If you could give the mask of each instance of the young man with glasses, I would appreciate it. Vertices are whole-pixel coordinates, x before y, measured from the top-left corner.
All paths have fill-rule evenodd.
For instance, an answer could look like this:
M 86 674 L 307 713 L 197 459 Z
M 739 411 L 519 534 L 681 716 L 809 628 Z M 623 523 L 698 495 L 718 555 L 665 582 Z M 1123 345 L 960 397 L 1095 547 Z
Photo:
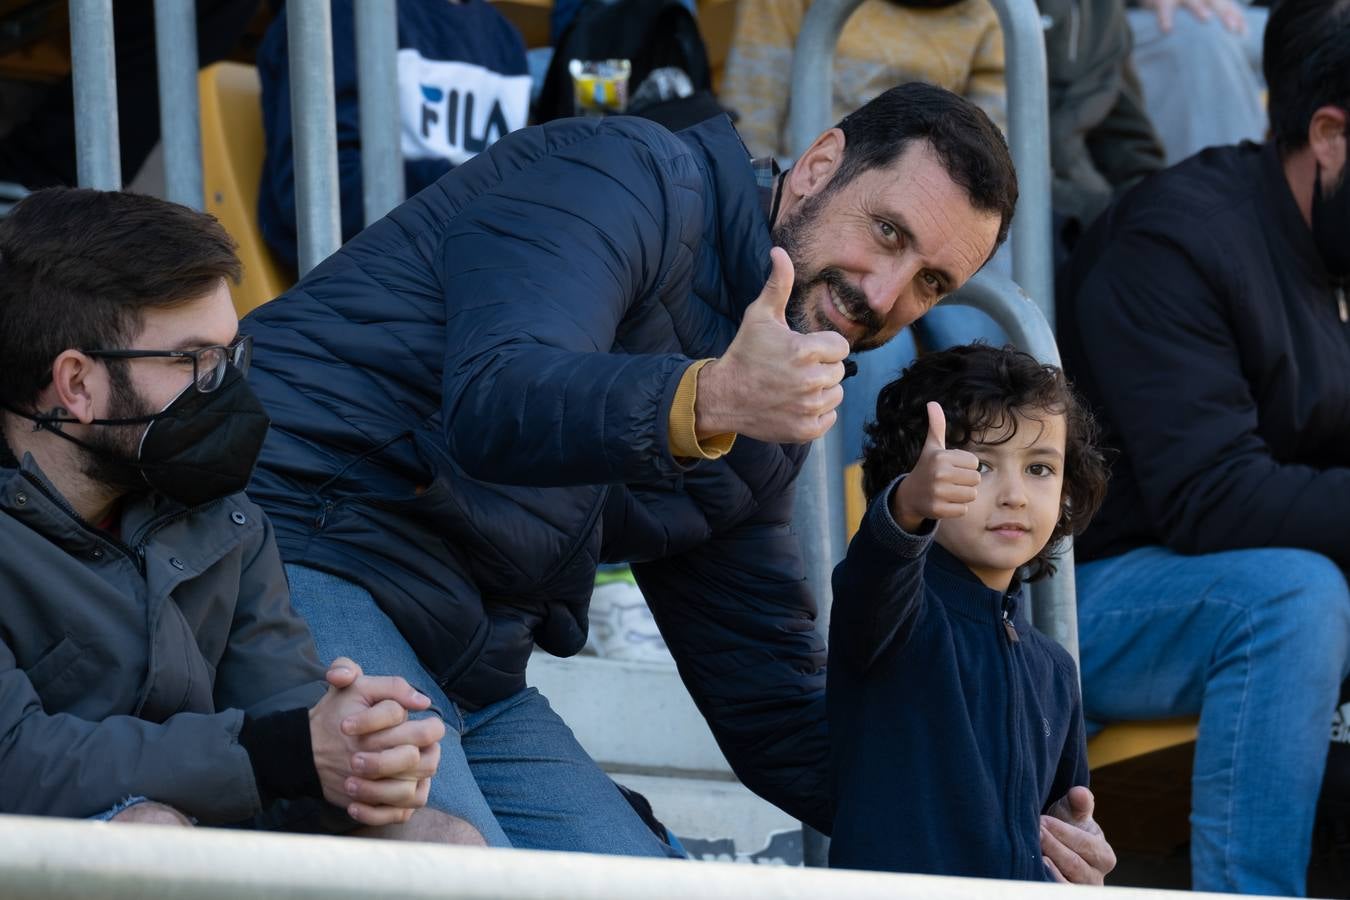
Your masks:
M 240 274 L 232 243 L 214 219 L 149 197 L 56 188 L 28 196 L 0 227 L 0 597 L 0 813 L 339 831 L 365 826 L 372 835 L 473 841 L 478 835 L 464 823 L 423 809 L 444 726 L 437 717 L 410 717 L 430 704 L 401 678 L 365 676 L 351 660 L 337 660 L 324 677 L 308 629 L 293 612 L 269 521 L 242 493 L 267 430 L 268 418 L 246 383 L 251 343 L 240 336 L 228 286 Z

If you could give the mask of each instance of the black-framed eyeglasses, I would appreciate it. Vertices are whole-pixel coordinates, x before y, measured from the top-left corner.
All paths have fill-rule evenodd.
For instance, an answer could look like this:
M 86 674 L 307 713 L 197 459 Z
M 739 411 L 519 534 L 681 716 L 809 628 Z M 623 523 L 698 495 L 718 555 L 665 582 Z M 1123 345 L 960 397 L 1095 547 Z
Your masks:
M 232 365 L 243 375 L 247 375 L 252 355 L 252 339 L 250 335 L 244 335 L 228 346 L 213 345 L 191 350 L 147 350 L 137 349 L 115 350 L 86 350 L 80 351 L 91 357 L 115 359 L 162 358 L 191 359 L 193 367 L 193 382 L 201 393 L 209 393 L 217 389 L 223 383 L 228 366 Z

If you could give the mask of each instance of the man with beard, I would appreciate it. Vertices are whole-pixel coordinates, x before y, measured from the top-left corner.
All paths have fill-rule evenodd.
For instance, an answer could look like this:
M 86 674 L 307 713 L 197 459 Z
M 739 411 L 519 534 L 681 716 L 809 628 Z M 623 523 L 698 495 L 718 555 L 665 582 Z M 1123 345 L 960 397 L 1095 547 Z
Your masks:
M 408 718 L 430 703 L 399 677 L 366 677 L 351 660 L 337 660 L 326 676 L 303 621 L 290 609 L 283 568 L 265 515 L 242 495 L 269 423 L 245 381 L 251 348 L 238 329 L 227 283 L 240 275 L 232 243 L 214 219 L 151 197 L 58 188 L 29 195 L 0 227 L 0 597 L 0 813 L 95 818 L 118 822 L 244 824 L 272 828 L 337 831 L 437 840 L 474 840 L 471 828 L 423 807 L 445 729 L 436 717 Z
M 240 326 L 256 343 L 254 383 L 275 421 L 249 492 L 276 521 L 296 607 L 309 621 L 324 658 L 350 654 L 408 678 L 450 725 L 428 805 L 464 817 L 493 845 L 647 855 L 674 853 L 636 815 L 524 676 L 533 647 L 564 656 L 582 649 L 597 563 L 629 561 L 690 691 L 745 784 L 818 829 L 830 829 L 824 701 L 825 652 L 790 522 L 794 481 L 810 441 L 832 426 L 849 352 L 878 346 L 976 273 L 1006 234 L 1016 198 L 1015 175 L 999 130 L 972 104 L 937 87 L 912 84 L 890 90 L 819 137 L 789 173 L 752 159 L 723 116 L 676 135 L 641 119 L 563 120 L 512 134 L 365 230 L 283 296 L 253 312 Z
M 1062 283 L 1059 337 L 1068 369 L 1099 413 L 1107 443 L 1117 449 L 1108 501 L 1078 546 L 1079 622 L 1085 713 L 1098 721 L 1199 714 L 1200 724 L 1193 775 L 1191 859 L 1195 889 L 1302 894 L 1318 793 L 1328 752 L 1328 724 L 1350 661 L 1350 596 L 1343 573 L 1350 564 L 1350 296 L 1350 186 L 1346 163 L 1350 97 L 1350 0 L 1283 0 L 1272 12 L 1263 40 L 1272 138 L 1265 144 L 1211 148 L 1144 183 L 1110 210 L 1089 234 Z

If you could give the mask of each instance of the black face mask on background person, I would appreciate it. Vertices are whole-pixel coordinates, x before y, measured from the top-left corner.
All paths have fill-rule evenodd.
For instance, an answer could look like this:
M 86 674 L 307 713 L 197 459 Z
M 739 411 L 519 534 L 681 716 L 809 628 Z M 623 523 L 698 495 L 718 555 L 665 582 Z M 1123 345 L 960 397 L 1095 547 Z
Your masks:
M 198 506 L 244 490 L 250 479 L 271 422 L 242 374 L 230 365 L 220 386 L 205 394 L 191 383 L 158 413 L 140 417 L 92 420 L 89 424 L 103 426 L 126 426 L 148 423 L 135 459 L 120 459 L 113 461 L 137 469 L 151 489 L 188 507 Z M 110 451 L 70 436 L 59 427 L 63 424 L 79 424 L 77 418 L 40 416 L 11 410 L 90 452 L 106 456 Z
M 1334 279 L 1344 282 L 1350 278 L 1350 176 L 1350 158 L 1348 158 L 1337 185 L 1325 194 L 1322 189 L 1320 164 L 1316 169 L 1311 208 L 1311 228 L 1315 244 L 1328 271 Z

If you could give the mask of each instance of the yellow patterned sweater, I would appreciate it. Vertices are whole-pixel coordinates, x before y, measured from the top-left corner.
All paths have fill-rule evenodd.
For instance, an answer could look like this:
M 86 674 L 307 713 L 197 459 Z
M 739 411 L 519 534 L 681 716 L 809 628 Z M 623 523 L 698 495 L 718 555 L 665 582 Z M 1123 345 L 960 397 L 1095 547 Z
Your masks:
M 1003 41 L 997 17 L 988 0 L 966 0 L 941 8 L 906 8 L 888 0 L 866 0 L 844 25 L 835 59 L 833 97 L 835 122 L 895 84 L 920 80 L 936 84 L 963 95 L 981 107 L 1001 129 L 1006 129 Z M 788 106 L 792 52 L 809 0 L 739 0 L 732 43 L 721 86 L 721 102 L 741 115 L 737 127 L 753 156 L 788 157 L 787 134 Z

